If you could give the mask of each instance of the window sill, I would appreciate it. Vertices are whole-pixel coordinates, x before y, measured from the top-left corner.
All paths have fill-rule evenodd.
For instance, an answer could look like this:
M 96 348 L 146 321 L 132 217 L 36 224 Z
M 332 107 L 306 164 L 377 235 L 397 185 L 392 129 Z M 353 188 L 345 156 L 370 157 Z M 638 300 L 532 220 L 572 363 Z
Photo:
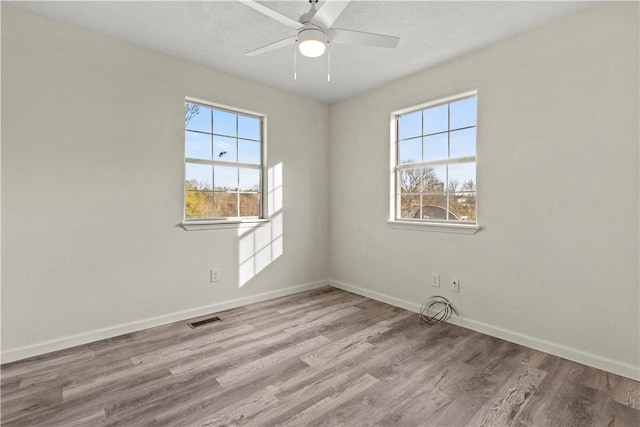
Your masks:
M 179 224 L 180 227 L 187 231 L 223 229 L 229 229 L 250 228 L 262 226 L 271 221 L 268 219 L 247 219 L 243 220 L 233 220 L 211 221 L 193 221 L 183 222 Z
M 477 233 L 482 228 L 477 225 L 451 224 L 439 223 L 426 223 L 410 221 L 395 221 L 391 220 L 386 223 L 392 228 L 425 231 L 473 235 Z

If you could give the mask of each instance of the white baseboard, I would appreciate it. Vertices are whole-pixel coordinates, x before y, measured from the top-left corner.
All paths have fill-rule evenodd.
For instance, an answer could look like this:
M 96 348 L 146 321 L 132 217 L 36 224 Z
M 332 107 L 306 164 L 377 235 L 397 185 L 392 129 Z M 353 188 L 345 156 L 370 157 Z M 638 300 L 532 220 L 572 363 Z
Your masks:
M 163 325 L 229 309 L 317 288 L 329 285 L 327 280 L 323 280 L 254 295 L 230 300 L 164 315 L 87 332 L 63 337 L 5 351 L 1 355 L 1 360 L 3 364 L 47 353 L 93 342 L 149 328 Z
M 635 366 L 556 343 L 548 341 L 467 318 L 459 318 L 451 317 L 450 323 L 488 335 L 544 352 L 632 379 L 640 381 L 640 366 Z M 397 298 L 381 293 L 329 279 L 330 286 L 373 299 L 418 313 L 422 304 L 416 303 Z

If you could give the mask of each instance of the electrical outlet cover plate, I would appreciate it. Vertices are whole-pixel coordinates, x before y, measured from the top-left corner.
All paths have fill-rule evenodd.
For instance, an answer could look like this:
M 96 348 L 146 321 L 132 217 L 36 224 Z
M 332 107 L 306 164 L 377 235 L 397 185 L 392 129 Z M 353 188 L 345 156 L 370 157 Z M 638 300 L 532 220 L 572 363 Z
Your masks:
M 460 281 L 456 278 L 452 278 L 450 283 L 451 289 L 451 291 L 455 292 L 459 292 Z
M 434 287 L 440 287 L 440 277 L 439 273 L 431 273 L 431 285 Z
M 211 269 L 211 273 L 210 277 L 211 283 L 216 283 L 220 281 L 220 268 L 213 268 L 215 269 Z

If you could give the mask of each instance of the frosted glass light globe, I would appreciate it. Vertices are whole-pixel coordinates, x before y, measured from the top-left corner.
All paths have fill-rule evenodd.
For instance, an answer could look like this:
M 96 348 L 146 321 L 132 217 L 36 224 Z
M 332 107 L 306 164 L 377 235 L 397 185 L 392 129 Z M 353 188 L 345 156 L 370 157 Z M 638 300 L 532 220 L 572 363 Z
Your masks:
M 298 36 L 298 48 L 301 54 L 307 57 L 318 57 L 323 55 L 326 49 L 327 38 L 325 33 L 319 29 L 311 28 L 301 30 Z

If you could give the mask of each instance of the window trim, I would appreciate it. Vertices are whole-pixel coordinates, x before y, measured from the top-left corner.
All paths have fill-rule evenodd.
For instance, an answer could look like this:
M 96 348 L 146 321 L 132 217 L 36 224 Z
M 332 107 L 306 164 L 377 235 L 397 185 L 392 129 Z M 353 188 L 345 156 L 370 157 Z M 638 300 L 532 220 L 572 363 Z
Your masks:
M 178 225 L 186 231 L 221 229 L 230 229 L 249 228 L 260 227 L 270 222 L 270 219 L 262 219 L 250 218 L 252 219 L 240 220 L 204 220 L 206 221 L 195 220 L 187 222 L 182 222 Z
M 410 230 L 437 232 L 473 235 L 483 228 L 475 224 L 471 225 L 465 225 L 458 222 L 454 223 L 414 221 L 390 220 L 386 223 L 392 228 Z
M 186 231 L 219 229 L 240 228 L 246 228 L 266 225 L 270 220 L 268 213 L 268 203 L 266 195 L 268 186 L 267 147 L 267 115 L 262 113 L 212 102 L 192 97 L 185 97 L 183 104 L 191 103 L 201 105 L 219 110 L 227 111 L 231 113 L 256 117 L 260 118 L 261 124 L 261 162 L 259 166 L 261 170 L 260 179 L 260 196 L 261 194 L 260 207 L 261 211 L 259 217 L 229 217 L 214 219 L 198 219 L 188 220 L 185 216 L 185 208 L 186 188 L 184 184 L 184 180 L 186 175 L 186 169 L 187 159 L 185 151 L 185 140 L 183 139 L 183 152 L 182 169 L 183 183 L 182 206 L 182 220 L 178 225 Z M 191 159 L 190 162 L 195 163 L 200 163 L 199 159 Z M 235 162 L 239 167 L 244 165 L 241 163 Z M 256 169 L 256 165 L 246 165 Z M 202 161 L 202 163 L 210 164 L 210 162 Z M 183 138 L 185 130 L 183 124 Z
M 410 113 L 472 97 L 478 97 L 478 90 L 472 90 L 393 111 L 390 116 L 390 165 L 389 209 L 387 224 L 392 228 L 425 231 L 475 235 L 482 228 L 479 224 L 478 211 L 476 204 L 476 222 L 472 224 L 450 221 L 428 220 L 412 220 L 407 218 L 399 219 L 399 208 L 397 199 L 398 179 L 398 168 L 402 169 L 403 165 L 398 165 L 398 117 Z M 459 163 L 472 157 L 451 159 L 454 160 L 448 163 Z M 411 165 L 412 167 L 434 163 L 429 161 Z M 476 155 L 474 155 L 476 166 L 478 162 L 477 143 L 476 138 Z M 476 203 L 478 199 L 476 190 Z

